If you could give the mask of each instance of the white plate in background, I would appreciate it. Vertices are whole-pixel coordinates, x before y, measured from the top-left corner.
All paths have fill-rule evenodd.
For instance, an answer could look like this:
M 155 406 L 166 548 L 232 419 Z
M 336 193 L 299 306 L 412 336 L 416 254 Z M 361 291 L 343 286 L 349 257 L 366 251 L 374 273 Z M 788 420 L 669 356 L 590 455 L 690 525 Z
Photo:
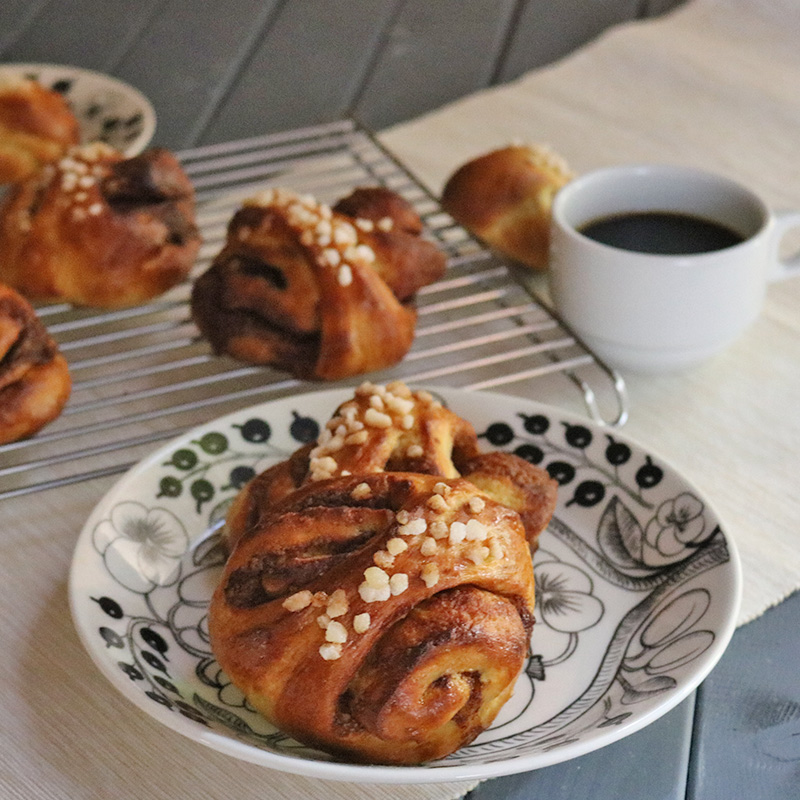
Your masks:
M 66 65 L 26 63 L 22 64 L 0 64 L 0 79 L 10 76 L 31 78 L 63 95 L 79 121 L 82 144 L 99 140 L 111 145 L 129 157 L 140 153 L 152 140 L 156 125 L 156 113 L 150 101 L 137 89 L 122 81 L 99 72 Z

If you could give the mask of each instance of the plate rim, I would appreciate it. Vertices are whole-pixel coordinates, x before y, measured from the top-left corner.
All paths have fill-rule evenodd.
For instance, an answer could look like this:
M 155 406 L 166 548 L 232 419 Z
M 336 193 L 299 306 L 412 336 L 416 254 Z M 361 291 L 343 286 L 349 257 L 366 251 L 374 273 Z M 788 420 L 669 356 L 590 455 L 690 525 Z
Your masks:
M 104 83 L 134 97 L 141 104 L 144 120 L 141 133 L 129 146 L 125 147 L 122 151 L 126 157 L 131 157 L 139 154 L 150 144 L 154 136 L 157 125 L 157 115 L 153 104 L 141 90 L 126 81 L 104 72 L 97 70 L 74 65 L 46 62 L 8 62 L 0 64 L 0 73 L 16 71 L 52 70 L 68 72 L 76 76 L 80 76 Z
M 504 403 L 513 402 L 599 430 L 614 431 L 615 440 L 630 444 L 653 457 L 688 488 L 693 489 L 719 524 L 730 556 L 726 565 L 730 572 L 732 601 L 727 607 L 727 615 L 706 655 L 703 665 L 658 705 L 619 725 L 604 729 L 603 735 L 566 743 L 552 750 L 477 764 L 392 766 L 303 759 L 262 749 L 200 725 L 149 701 L 142 692 L 128 692 L 125 676 L 113 667 L 90 635 L 77 607 L 79 578 L 78 550 L 104 509 L 121 488 L 190 437 L 264 407 L 283 402 L 325 401 L 330 398 L 332 413 L 334 398 L 351 396 L 354 387 L 333 387 L 289 394 L 237 409 L 187 430 L 162 444 L 120 476 L 93 507 L 76 540 L 69 568 L 68 595 L 71 618 L 80 640 L 94 665 L 127 700 L 172 730 L 215 750 L 247 762 L 301 776 L 356 783 L 409 784 L 457 782 L 488 779 L 552 766 L 601 749 L 646 727 L 676 707 L 698 687 L 718 663 L 736 630 L 742 595 L 743 578 L 741 560 L 735 542 L 727 532 L 728 526 L 712 502 L 667 459 L 624 432 L 558 407 L 525 397 L 497 392 L 435 386 L 411 387 L 416 390 L 423 389 L 441 395 L 449 404 L 461 398 L 495 398 Z

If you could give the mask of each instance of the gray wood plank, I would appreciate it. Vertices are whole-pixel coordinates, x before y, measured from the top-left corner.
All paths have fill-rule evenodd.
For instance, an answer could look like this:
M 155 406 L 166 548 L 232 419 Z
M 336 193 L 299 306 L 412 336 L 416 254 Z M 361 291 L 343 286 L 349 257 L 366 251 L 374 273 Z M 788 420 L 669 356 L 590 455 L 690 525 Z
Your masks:
M 359 93 L 372 65 L 373 57 L 398 7 L 398 0 L 360 0 L 357 4 L 346 0 L 294 0 L 282 6 L 238 80 L 200 137 L 200 143 L 210 143 L 277 131 L 340 118 L 345 115 Z
M 498 82 L 504 82 L 517 77 L 529 70 L 554 61 L 594 38 L 609 26 L 637 18 L 639 10 L 639 0 L 606 0 L 600 3 L 588 3 L 583 0 L 559 0 L 558 4 L 546 0 L 528 0 L 521 10 L 517 24 L 506 55 L 498 74 Z
M 159 122 L 154 143 L 176 148 L 260 134 L 337 118 L 354 111 L 368 126 L 379 128 L 416 116 L 532 65 L 567 50 L 630 12 L 636 0 L 614 0 L 589 13 L 578 0 L 543 11 L 542 0 L 442 0 L 362 0 L 358 5 L 342 0 L 228 0 L 223 9 L 204 0 L 141 0 L 134 5 L 122 0 L 6 0 L 0 6 L 0 53 L 5 61 L 42 61 L 73 64 L 114 74 L 140 88 L 155 105 Z M 660 6 L 676 0 L 648 0 Z
M 644 0 L 641 17 L 655 17 L 669 12 L 685 4 L 688 0 Z
M 492 779 L 481 784 L 465 796 L 467 800 L 530 800 L 535 797 L 550 800 L 572 800 L 576 798 L 642 800 L 684 800 L 690 748 L 694 703 L 693 694 L 669 713 L 639 732 L 579 758 L 534 771 Z
M 10 42 L 3 48 L 2 55 L 5 62 L 37 62 L 73 65 L 112 73 L 116 64 L 133 44 L 152 16 L 157 13 L 165 0 L 138 0 L 135 4 L 119 0 L 100 2 L 96 0 L 53 0 L 40 9 L 34 18 L 27 20 Z M 24 6 L 24 0 L 2 0 L 2 17 L 9 13 L 6 4 Z M 18 22 L 22 20 L 22 10 L 17 10 Z
M 117 76 L 132 83 L 146 93 L 157 110 L 158 123 L 154 143 L 175 149 L 187 147 L 196 143 L 199 134 L 232 84 L 268 25 L 278 0 L 228 0 L 222 5 L 201 0 L 170 0 L 155 15 L 114 70 Z M 295 48 L 298 43 L 290 42 L 290 47 Z M 262 132 L 254 126 L 253 133 Z
M 355 107 L 356 116 L 369 126 L 376 129 L 416 116 L 490 84 L 514 18 L 516 0 L 442 0 L 432 3 L 427 0 L 407 0 L 396 17 L 373 68 L 368 82 Z
M 698 691 L 698 710 L 690 772 L 688 800 L 728 800 L 732 798 L 757 798 L 761 800 L 797 800 L 800 796 L 800 638 L 797 633 L 800 616 L 800 592 L 796 592 L 786 600 L 736 632 L 722 659 Z
M 4 0 L 0 5 L 0 60 L 8 62 L 13 60 L 7 57 L 5 52 L 13 42 L 19 38 L 29 26 L 34 24 L 36 19 L 49 0 Z

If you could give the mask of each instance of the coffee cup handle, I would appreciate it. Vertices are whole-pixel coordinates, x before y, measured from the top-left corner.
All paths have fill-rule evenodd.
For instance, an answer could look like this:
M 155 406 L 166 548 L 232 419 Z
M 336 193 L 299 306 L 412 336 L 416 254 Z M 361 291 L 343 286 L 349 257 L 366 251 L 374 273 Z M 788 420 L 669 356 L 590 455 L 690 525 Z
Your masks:
M 783 238 L 788 231 L 794 228 L 800 228 L 800 212 L 790 211 L 775 212 L 774 220 L 772 264 L 772 270 L 769 276 L 769 281 L 776 281 L 795 276 L 800 275 L 800 250 L 783 260 L 780 255 L 780 246 Z

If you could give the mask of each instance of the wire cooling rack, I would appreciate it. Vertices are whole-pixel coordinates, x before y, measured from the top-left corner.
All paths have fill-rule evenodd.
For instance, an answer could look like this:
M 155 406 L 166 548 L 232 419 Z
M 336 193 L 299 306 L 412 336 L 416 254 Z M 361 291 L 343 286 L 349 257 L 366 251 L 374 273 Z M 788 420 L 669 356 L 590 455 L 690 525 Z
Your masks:
M 178 154 L 197 191 L 199 225 L 204 243 L 191 278 L 151 304 L 113 312 L 54 305 L 39 308 L 39 314 L 70 363 L 74 393 L 61 416 L 32 438 L 0 447 L 0 499 L 125 471 L 161 442 L 223 414 L 255 403 L 321 387 L 268 368 L 250 366 L 213 354 L 192 323 L 188 305 L 191 281 L 205 270 L 222 245 L 228 220 L 245 197 L 268 187 L 284 186 L 331 204 L 358 185 L 386 185 L 411 201 L 425 222 L 427 234 L 449 254 L 448 272 L 442 280 L 420 291 L 417 301 L 419 315 L 414 347 L 399 366 L 368 376 L 375 383 L 400 378 L 411 384 L 508 391 L 562 405 L 578 398 L 584 411 L 596 421 L 615 426 L 623 424 L 628 413 L 624 381 L 586 349 L 527 286 L 528 277 L 482 247 L 439 208 L 433 196 L 368 132 L 349 119 L 325 125 L 184 151 Z M 337 385 L 357 385 L 363 377 Z

